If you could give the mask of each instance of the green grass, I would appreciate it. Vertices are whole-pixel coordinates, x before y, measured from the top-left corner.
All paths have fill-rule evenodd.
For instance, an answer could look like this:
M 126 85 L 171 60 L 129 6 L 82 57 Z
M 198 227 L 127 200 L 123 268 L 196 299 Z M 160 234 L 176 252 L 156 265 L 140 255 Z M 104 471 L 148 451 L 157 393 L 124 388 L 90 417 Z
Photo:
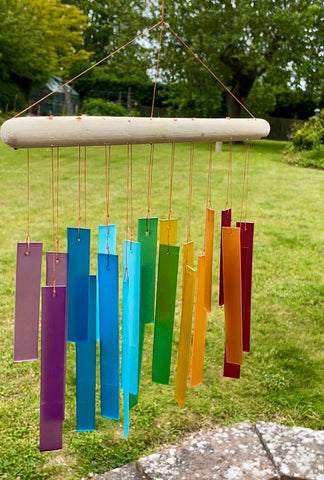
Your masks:
M 240 381 L 221 378 L 224 342 L 223 310 L 217 306 L 220 232 L 218 227 L 220 210 L 225 206 L 227 178 L 228 146 L 213 155 L 212 204 L 216 211 L 213 305 L 212 314 L 208 316 L 204 378 L 203 385 L 187 391 L 186 408 L 181 410 L 173 400 L 177 345 L 179 334 L 180 290 L 178 291 L 170 386 L 161 386 L 150 382 L 153 326 L 148 327 L 144 352 L 143 371 L 139 405 L 131 411 L 131 426 L 128 440 L 122 439 L 123 423 L 100 418 L 98 405 L 96 433 L 75 433 L 74 346 L 68 345 L 66 418 L 62 451 L 39 454 L 38 449 L 39 363 L 13 364 L 13 335 L 15 260 L 16 241 L 25 241 L 26 225 L 26 160 L 24 151 L 15 152 L 0 143 L 0 207 L 1 219 L 0 242 L 1 267 L 0 322 L 0 478 L 28 480 L 53 479 L 75 480 L 119 466 L 178 441 L 188 432 L 217 425 L 229 425 L 246 419 L 272 421 L 324 430 L 324 234 L 323 221 L 324 171 L 296 168 L 281 162 L 285 143 L 265 141 L 252 143 L 250 166 L 248 221 L 255 221 L 255 239 L 252 314 L 252 352 L 245 357 Z M 31 204 L 30 229 L 32 241 L 44 241 L 44 251 L 52 249 L 50 150 L 31 151 Z M 105 223 L 105 184 L 104 153 L 102 148 L 89 148 L 87 178 L 87 222 L 92 231 L 92 273 L 95 273 L 95 258 L 98 224 Z M 77 226 L 78 206 L 78 182 L 77 149 L 67 149 L 61 151 L 60 174 L 60 224 L 61 248 L 66 249 L 66 226 Z M 196 257 L 202 251 L 208 163 L 208 144 L 195 146 L 192 218 L 192 237 L 196 244 Z M 125 230 L 126 157 L 124 148 L 114 147 L 112 151 L 111 178 L 111 221 L 118 224 L 118 244 L 120 253 Z M 189 149 L 187 145 L 178 145 L 176 151 L 172 212 L 179 220 L 179 244 L 183 244 L 186 238 Z M 168 207 L 170 145 L 160 145 L 155 148 L 152 197 L 152 216 L 167 217 Z M 136 236 L 136 218 L 146 214 L 147 179 L 149 147 L 137 145 L 134 149 L 134 227 Z M 235 221 L 240 219 L 244 149 L 244 145 L 235 145 L 233 163 L 233 215 Z

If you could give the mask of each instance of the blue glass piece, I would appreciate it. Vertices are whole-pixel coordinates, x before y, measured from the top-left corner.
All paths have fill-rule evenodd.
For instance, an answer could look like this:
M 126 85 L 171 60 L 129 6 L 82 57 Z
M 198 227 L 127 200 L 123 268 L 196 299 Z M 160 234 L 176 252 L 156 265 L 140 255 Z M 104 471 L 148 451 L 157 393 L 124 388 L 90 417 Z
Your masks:
M 141 244 L 133 241 L 124 241 L 123 248 L 123 300 L 122 323 L 122 388 L 124 392 L 124 436 L 127 436 L 129 417 L 129 394 L 137 395 L 138 391 L 139 353 L 139 323 L 140 301 L 140 279 L 141 257 Z
M 119 421 L 119 297 L 118 274 L 118 256 L 114 255 L 98 254 L 98 276 L 99 298 L 100 334 L 100 368 L 101 390 L 101 416 Z
M 84 341 L 88 341 L 88 312 L 89 280 L 90 258 L 90 229 L 67 227 L 67 250 L 69 255 L 68 270 L 68 315 L 67 340 L 71 342 Z
M 91 431 L 95 430 L 95 408 L 96 386 L 96 284 L 97 286 L 96 276 L 91 275 L 89 285 L 89 303 L 88 342 L 76 342 L 76 431 Z
M 107 240 L 108 242 L 109 250 L 109 254 L 116 255 L 116 240 L 117 228 L 115 224 L 109 224 L 108 227 L 105 225 L 99 225 L 98 250 L 98 254 L 107 254 Z M 100 338 L 100 334 L 99 315 L 99 300 L 98 296 L 99 289 L 97 289 L 97 317 L 96 338 L 99 342 Z

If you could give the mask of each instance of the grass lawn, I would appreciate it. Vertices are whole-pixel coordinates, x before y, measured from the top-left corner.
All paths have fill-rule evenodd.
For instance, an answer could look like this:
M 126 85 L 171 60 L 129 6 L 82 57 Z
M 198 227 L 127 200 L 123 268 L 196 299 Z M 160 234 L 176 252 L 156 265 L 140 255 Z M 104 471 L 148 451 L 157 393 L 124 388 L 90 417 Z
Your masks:
M 324 233 L 323 220 L 324 172 L 293 167 L 281 162 L 285 143 L 265 141 L 252 143 L 250 164 L 248 221 L 255 221 L 255 238 L 252 310 L 252 353 L 244 356 L 241 380 L 222 379 L 222 367 L 224 343 L 223 310 L 217 305 L 220 237 L 219 226 L 220 211 L 225 207 L 228 163 L 228 146 L 224 145 L 223 152 L 215 152 L 213 158 L 212 205 L 216 212 L 213 305 L 212 313 L 208 317 L 203 385 L 187 390 L 186 408 L 180 409 L 173 399 L 180 311 L 180 287 L 177 298 L 170 386 L 163 386 L 151 383 L 152 324 L 147 329 L 139 404 L 131 412 L 129 438 L 123 440 L 123 424 L 101 418 L 97 406 L 97 430 L 93 432 L 75 433 L 75 388 L 74 345 L 68 344 L 66 416 L 62 451 L 39 454 L 38 446 L 39 386 L 40 362 L 13 364 L 13 332 L 16 242 L 26 240 L 26 153 L 0 144 L 0 212 L 1 218 L 0 241 L 0 419 L 0 478 L 28 480 L 53 479 L 75 480 L 119 466 L 160 449 L 167 444 L 178 441 L 188 432 L 217 425 L 228 425 L 248 419 L 253 422 L 261 420 L 324 430 Z M 52 250 L 51 163 L 49 150 L 33 150 L 30 155 L 30 225 L 31 241 L 43 241 L 43 251 Z M 103 148 L 89 148 L 87 176 L 87 225 L 92 231 L 92 250 L 91 273 L 95 273 L 97 226 L 105 223 L 105 162 Z M 62 251 L 66 248 L 66 226 L 77 226 L 78 208 L 78 175 L 77 148 L 61 150 L 60 173 L 60 242 Z M 195 242 L 195 259 L 202 252 L 207 183 L 209 146 L 202 144 L 195 147 L 191 237 Z M 110 221 L 118 224 L 118 246 L 120 254 L 125 230 L 126 148 L 112 147 Z M 189 145 L 176 145 L 172 214 L 179 219 L 179 245 L 186 241 Z M 169 190 L 170 145 L 155 146 L 151 215 L 166 218 L 168 210 Z M 146 215 L 146 205 L 149 146 L 134 146 L 134 228 L 136 236 L 136 218 Z M 240 220 L 244 150 L 244 145 L 235 145 L 233 163 L 233 220 Z

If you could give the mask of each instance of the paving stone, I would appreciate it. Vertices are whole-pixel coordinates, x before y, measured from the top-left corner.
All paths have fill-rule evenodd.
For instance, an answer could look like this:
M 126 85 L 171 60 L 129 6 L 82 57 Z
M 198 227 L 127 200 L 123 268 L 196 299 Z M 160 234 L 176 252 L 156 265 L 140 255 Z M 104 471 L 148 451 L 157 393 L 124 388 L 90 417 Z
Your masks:
M 144 477 L 140 474 L 136 467 L 136 465 L 132 463 L 133 464 L 128 464 L 120 468 L 115 469 L 108 472 L 102 475 L 98 476 L 96 476 L 94 480 L 143 480 Z
M 324 480 L 324 431 L 315 431 L 310 429 L 298 427 L 288 427 L 273 423 L 257 422 L 256 429 L 262 442 L 268 452 L 279 472 L 282 480 L 289 479 Z
M 191 436 L 188 440 L 177 446 L 160 453 L 151 455 L 138 461 L 137 468 L 144 474 L 145 478 L 155 480 L 193 480 L 197 479 L 210 480 L 279 480 L 279 476 L 267 455 L 254 428 L 250 422 L 243 422 L 232 427 L 219 429 L 208 432 L 200 432 Z

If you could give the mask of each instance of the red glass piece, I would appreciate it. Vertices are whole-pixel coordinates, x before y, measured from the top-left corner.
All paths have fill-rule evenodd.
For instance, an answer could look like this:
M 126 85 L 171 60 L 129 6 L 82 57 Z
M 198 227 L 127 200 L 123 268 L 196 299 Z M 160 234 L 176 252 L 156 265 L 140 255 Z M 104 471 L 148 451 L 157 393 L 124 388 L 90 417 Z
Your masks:
M 221 238 L 220 253 L 220 263 L 219 284 L 219 306 L 224 305 L 224 297 L 223 276 L 223 265 L 222 244 L 222 240 Z M 227 209 L 222 211 L 221 216 L 221 228 L 224 227 L 230 227 L 231 225 L 231 209 Z

